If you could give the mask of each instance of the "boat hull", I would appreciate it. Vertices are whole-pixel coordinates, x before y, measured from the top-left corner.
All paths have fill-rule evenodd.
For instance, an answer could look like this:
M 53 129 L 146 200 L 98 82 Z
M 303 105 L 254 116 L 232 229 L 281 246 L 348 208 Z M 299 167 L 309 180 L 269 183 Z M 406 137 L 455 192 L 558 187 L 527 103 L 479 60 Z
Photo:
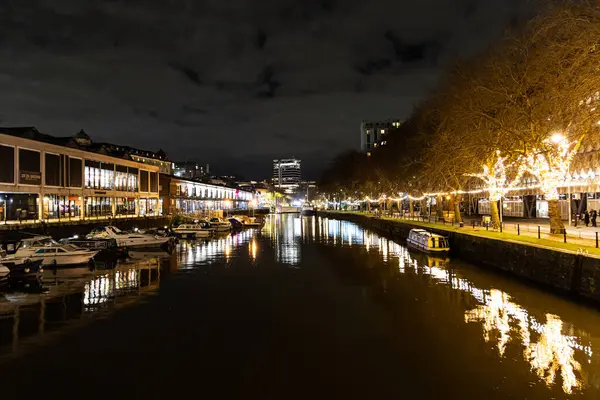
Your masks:
M 433 248 L 425 246 L 417 242 L 412 241 L 409 239 L 407 239 L 407 245 L 412 248 L 426 253 L 433 254 L 446 254 L 449 252 L 449 248 Z

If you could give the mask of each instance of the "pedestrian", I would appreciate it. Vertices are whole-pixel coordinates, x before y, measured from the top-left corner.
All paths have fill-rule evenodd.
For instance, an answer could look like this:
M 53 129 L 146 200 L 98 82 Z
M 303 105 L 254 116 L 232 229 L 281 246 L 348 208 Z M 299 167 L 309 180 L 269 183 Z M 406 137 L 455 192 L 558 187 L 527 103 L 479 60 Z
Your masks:
M 592 210 L 591 220 L 592 224 L 593 227 L 597 227 L 597 212 L 596 210 Z
M 584 214 L 584 222 L 586 227 L 589 226 L 590 219 L 590 215 L 588 211 L 586 210 Z

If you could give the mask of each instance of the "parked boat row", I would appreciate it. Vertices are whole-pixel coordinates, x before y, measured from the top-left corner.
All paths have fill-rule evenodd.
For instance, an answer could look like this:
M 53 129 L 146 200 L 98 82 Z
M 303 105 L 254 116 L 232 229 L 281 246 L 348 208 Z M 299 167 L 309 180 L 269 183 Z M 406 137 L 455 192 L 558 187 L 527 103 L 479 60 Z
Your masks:
M 243 216 L 235 216 L 225 219 L 214 217 L 209 220 L 198 220 L 191 224 L 182 224 L 172 230 L 178 238 L 206 238 L 212 235 L 212 234 L 240 230 L 248 228 L 262 228 L 263 224 L 262 222 L 253 217 Z

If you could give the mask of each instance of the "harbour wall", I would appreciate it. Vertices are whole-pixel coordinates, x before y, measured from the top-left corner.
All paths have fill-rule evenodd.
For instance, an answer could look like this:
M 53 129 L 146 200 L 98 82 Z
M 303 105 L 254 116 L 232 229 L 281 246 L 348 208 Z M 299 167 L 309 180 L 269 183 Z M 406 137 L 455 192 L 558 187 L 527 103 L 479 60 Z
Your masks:
M 499 270 L 561 293 L 571 295 L 592 301 L 596 305 L 600 304 L 600 258 L 523 243 L 498 239 L 476 236 L 454 231 L 449 231 L 433 228 L 427 228 L 428 230 L 441 235 L 449 237 L 451 245 L 451 255 L 464 261 L 490 269 Z M 408 236 L 410 229 L 424 227 L 413 225 L 408 221 L 394 221 L 365 215 L 322 211 L 317 214 L 323 217 L 354 222 L 364 227 L 384 234 L 396 240 L 405 240 Z
M 71 237 L 75 235 L 83 236 L 89 233 L 93 228 L 110 225 L 115 226 L 123 230 L 131 230 L 135 228 L 142 229 L 147 229 L 168 226 L 171 218 L 167 216 L 162 216 L 158 217 L 126 218 L 120 218 L 109 220 L 64 221 L 59 223 L 45 224 L 42 223 L 21 225 L 17 224 L 5 225 L 0 232 L 0 243 L 7 241 L 20 239 L 25 234 L 34 234 L 49 235 L 56 239 Z

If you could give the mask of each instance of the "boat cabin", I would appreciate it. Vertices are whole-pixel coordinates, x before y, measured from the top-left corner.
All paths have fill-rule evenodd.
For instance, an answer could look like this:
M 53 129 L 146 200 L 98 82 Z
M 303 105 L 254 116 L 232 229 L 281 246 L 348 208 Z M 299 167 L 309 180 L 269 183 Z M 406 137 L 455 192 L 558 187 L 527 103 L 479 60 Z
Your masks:
M 414 247 L 424 251 L 433 252 L 446 252 L 450 250 L 448 238 L 422 229 L 413 229 L 409 232 L 409 236 L 407 240 L 408 244 Z

